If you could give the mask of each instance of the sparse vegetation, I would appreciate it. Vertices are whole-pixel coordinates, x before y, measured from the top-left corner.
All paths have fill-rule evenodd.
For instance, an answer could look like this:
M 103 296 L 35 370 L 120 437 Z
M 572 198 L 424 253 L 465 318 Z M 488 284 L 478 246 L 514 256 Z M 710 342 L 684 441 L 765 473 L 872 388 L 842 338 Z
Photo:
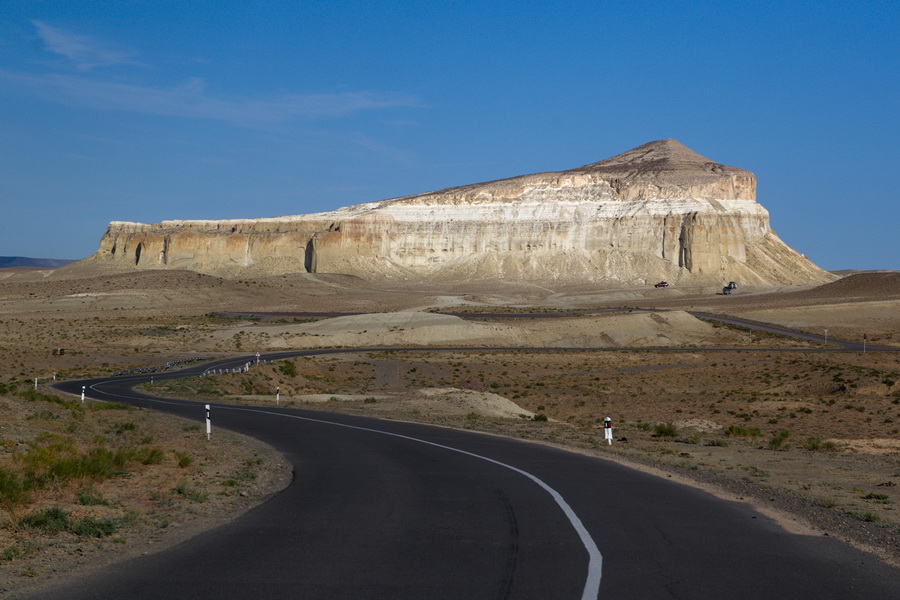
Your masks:
M 654 436 L 660 438 L 673 438 L 678 436 L 678 429 L 676 425 L 670 421 L 666 423 L 660 423 L 654 426 Z
M 791 432 L 788 430 L 781 430 L 769 440 L 768 445 L 769 449 L 778 451 L 787 450 L 789 447 L 786 440 L 791 436 Z
M 775 499 L 781 491 L 796 492 L 819 506 L 879 524 L 878 531 L 898 531 L 896 462 L 868 460 L 867 452 L 894 453 L 900 415 L 900 367 L 894 354 L 783 352 L 778 349 L 803 347 L 806 343 L 713 324 L 714 336 L 697 340 L 690 352 L 515 350 L 451 352 L 403 351 L 300 357 L 255 365 L 247 372 L 174 379 L 158 378 L 143 391 L 198 400 L 235 401 L 234 396 L 257 396 L 243 401 L 274 405 L 274 388 L 280 387 L 282 404 L 416 420 L 568 445 L 611 456 L 623 456 L 687 474 L 714 472 Z M 231 456 L 214 441 L 207 443 L 200 424 L 175 422 L 167 429 L 154 428 L 145 412 L 125 404 L 81 401 L 47 392 L 50 378 L 85 378 L 167 362 L 170 357 L 300 347 L 329 347 L 327 336 L 298 333 L 296 326 L 316 318 L 239 316 L 222 313 L 252 294 L 255 311 L 270 305 L 300 304 L 311 310 L 387 311 L 423 305 L 436 294 L 359 292 L 349 287 L 335 296 L 331 285 L 307 296 L 305 289 L 318 284 L 290 277 L 232 281 L 195 273 L 145 273 L 92 278 L 72 284 L 55 281 L 4 282 L 4 293 L 16 299 L 0 308 L 0 346 L 8 363 L 0 375 L 0 464 L 0 508 L 17 517 L 0 531 L 0 560 L 11 562 L 18 578 L 28 557 L 42 556 L 78 537 L 67 528 L 46 548 L 42 531 L 21 525 L 18 518 L 57 505 L 74 524 L 89 514 L 121 528 L 144 526 L 162 530 L 219 502 L 236 502 L 257 485 L 266 469 L 237 457 L 231 467 L 209 471 L 209 465 Z M 583 342 L 602 319 L 619 317 L 615 311 L 596 311 L 621 305 L 579 291 L 577 298 L 558 291 L 547 307 L 530 295 L 515 307 L 489 306 L 496 296 L 461 295 L 463 307 L 444 306 L 442 312 L 566 312 L 571 341 L 595 347 L 599 337 Z M 439 412 L 417 395 L 419 389 L 436 387 L 495 393 L 519 405 L 513 419 L 501 419 L 471 405 Z M 899 344 L 900 329 L 882 314 L 882 331 L 870 331 L 871 344 Z M 860 330 L 843 314 L 828 324 L 834 336 L 849 339 Z M 616 437 L 611 447 L 602 439 L 602 419 L 612 416 Z M 750 353 L 722 353 L 705 349 L 712 339 L 718 345 L 753 349 Z M 540 339 L 540 326 L 556 335 L 555 324 L 541 318 L 531 339 Z M 133 536 L 118 533 L 90 539 L 97 544 Z M 773 453 L 768 444 L 789 428 L 791 433 Z M 159 304 L 159 291 L 173 298 L 168 310 Z M 313 405 L 312 395 L 341 400 Z M 730 310 L 747 301 L 738 296 L 728 299 Z M 141 505 L 123 490 L 140 489 Z M 353 331 L 363 341 L 376 329 Z M 116 298 L 137 304 L 107 307 Z M 152 280 L 150 300 L 139 299 Z M 570 310 L 561 308 L 564 302 L 584 303 Z M 659 435 L 670 423 L 676 434 Z M 15 413 L 15 431 L 6 427 Z

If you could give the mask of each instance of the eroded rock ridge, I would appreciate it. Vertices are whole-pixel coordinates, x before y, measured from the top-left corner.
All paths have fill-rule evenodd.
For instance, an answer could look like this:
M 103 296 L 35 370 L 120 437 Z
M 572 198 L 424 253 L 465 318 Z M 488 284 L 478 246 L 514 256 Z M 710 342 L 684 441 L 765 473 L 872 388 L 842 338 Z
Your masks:
M 756 202 L 756 180 L 752 172 L 712 162 L 669 138 L 652 142 L 609 159 L 566 171 L 534 174 L 341 208 L 332 212 L 262 219 L 170 221 L 153 224 L 111 222 L 96 254 L 85 260 L 131 269 L 181 269 L 236 276 L 247 269 L 270 274 L 305 272 L 350 274 L 364 278 L 427 278 L 433 280 L 502 279 L 584 281 L 612 281 L 641 284 L 663 279 L 675 282 L 716 283 L 733 280 L 753 284 L 815 283 L 830 280 L 830 276 L 782 242 L 770 228 L 768 211 Z

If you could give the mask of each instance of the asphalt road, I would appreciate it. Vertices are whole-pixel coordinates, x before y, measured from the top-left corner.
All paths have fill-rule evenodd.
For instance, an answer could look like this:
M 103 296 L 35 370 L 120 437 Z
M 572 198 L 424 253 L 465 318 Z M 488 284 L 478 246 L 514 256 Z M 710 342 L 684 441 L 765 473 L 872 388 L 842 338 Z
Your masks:
M 865 598 L 871 600 L 900 598 L 900 571 L 829 538 L 791 535 L 744 504 L 721 501 L 700 491 L 599 459 L 515 440 L 441 428 L 313 411 L 212 405 L 213 438 L 220 427 L 255 436 L 280 450 L 294 466 L 294 480 L 285 490 L 233 522 L 163 552 L 122 563 L 86 578 L 30 597 L 43 600 L 118 599 L 392 599 L 622 599 Z M 56 387 L 77 394 L 85 384 L 90 398 L 127 402 L 203 421 L 204 404 L 151 398 L 130 389 L 151 375 L 62 383 Z M 158 379 L 201 373 L 209 364 L 154 376 Z M 216 361 L 220 367 L 243 365 L 248 357 Z M 314 351 L 264 355 L 271 360 Z

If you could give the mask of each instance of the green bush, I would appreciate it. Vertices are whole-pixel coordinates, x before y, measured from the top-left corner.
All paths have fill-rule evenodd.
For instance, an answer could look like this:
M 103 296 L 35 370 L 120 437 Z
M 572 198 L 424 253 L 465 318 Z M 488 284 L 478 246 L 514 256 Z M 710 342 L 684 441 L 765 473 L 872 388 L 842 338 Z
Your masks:
M 90 408 L 93 411 L 120 410 L 135 410 L 135 407 L 125 403 L 117 402 L 96 401 L 91 403 Z
M 185 468 L 191 465 L 193 461 L 191 457 L 184 453 L 177 451 L 174 452 L 176 459 L 176 461 L 179 467 Z
M 652 435 L 655 437 L 676 437 L 678 434 L 678 430 L 674 423 L 670 422 L 665 423 L 659 423 L 655 425 L 654 429 L 655 433 Z
M 208 500 L 208 493 L 190 487 L 185 483 L 181 483 L 171 490 L 177 494 L 182 496 L 194 502 L 203 503 Z
M 850 512 L 849 514 L 853 517 L 860 520 L 867 522 L 877 522 L 881 519 L 877 514 L 870 512 L 865 512 L 861 513 L 857 512 Z
M 533 421 L 538 422 L 544 422 L 548 421 L 548 417 L 545 414 L 541 413 L 536 413 L 532 418 Z
M 27 481 L 18 474 L 12 471 L 0 468 L 0 506 L 8 510 L 16 506 L 20 506 L 26 504 L 30 497 L 30 487 Z
M 80 490 L 76 495 L 79 504 L 85 506 L 108 506 L 110 503 L 99 493 L 91 489 Z
M 161 463 L 165 455 L 165 453 L 159 448 L 145 448 L 135 451 L 134 458 L 142 464 L 146 465 L 159 464 Z
M 880 503 L 884 504 L 888 504 L 891 502 L 887 494 L 875 493 L 869 493 L 862 498 L 868 500 L 874 500 Z
M 814 451 L 835 451 L 836 447 L 834 443 L 829 441 L 824 441 L 820 438 L 816 437 L 811 437 L 802 443 L 802 447 L 807 450 Z
M 761 435 L 761 431 L 757 428 L 745 428 L 733 425 L 731 425 L 725 430 L 724 435 L 732 437 L 757 437 Z
M 33 389 L 29 389 L 19 394 L 23 398 L 31 402 L 40 401 L 55 404 L 82 414 L 84 409 L 79 402 L 72 400 L 64 399 L 58 396 L 50 394 L 44 394 Z
M 770 449 L 776 451 L 787 450 L 789 446 L 785 443 L 791 434 L 789 430 L 781 430 L 770 439 L 768 445 Z
M 71 522 L 67 514 L 61 509 L 57 507 L 53 507 L 47 509 L 26 515 L 21 520 L 21 524 L 34 529 L 50 534 L 56 534 L 66 530 L 70 527 Z
M 296 367 L 296 363 L 292 360 L 286 360 L 279 363 L 279 371 L 287 377 L 293 378 L 298 376 L 298 372 Z
M 100 538 L 109 536 L 116 532 L 117 527 L 111 520 L 103 520 L 97 519 L 87 516 L 70 525 L 70 531 L 75 534 L 81 537 Z
M 36 486 L 41 486 L 52 481 L 63 482 L 84 477 L 103 479 L 111 477 L 133 459 L 133 452 L 125 449 L 114 452 L 108 449 L 97 447 L 80 456 L 68 453 L 56 447 L 34 446 L 27 452 L 17 457 L 26 467 L 26 478 L 32 480 Z

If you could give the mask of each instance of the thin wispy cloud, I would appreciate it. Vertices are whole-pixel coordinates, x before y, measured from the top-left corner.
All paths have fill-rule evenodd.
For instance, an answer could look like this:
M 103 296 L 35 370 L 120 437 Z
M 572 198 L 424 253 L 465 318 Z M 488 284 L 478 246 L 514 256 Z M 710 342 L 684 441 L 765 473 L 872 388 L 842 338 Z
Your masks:
M 85 36 L 51 26 L 41 21 L 32 20 L 38 35 L 44 43 L 47 50 L 71 61 L 78 69 L 85 70 L 97 67 L 120 65 L 141 65 L 134 57 L 134 52 Z
M 0 70 L 0 79 L 8 86 L 56 103 L 100 110 L 113 110 L 137 113 L 222 121 L 247 127 L 280 123 L 295 119 L 313 119 L 338 117 L 373 109 L 422 106 L 419 98 L 406 94 L 355 92 L 330 94 L 282 95 L 265 98 L 242 99 L 212 96 L 207 91 L 203 79 L 194 78 L 174 87 L 164 88 L 105 81 L 96 78 L 63 74 L 26 74 Z
M 6 90 L 38 98 L 61 105 L 105 111 L 115 111 L 225 122 L 244 127 L 264 127 L 294 120 L 336 118 L 376 109 L 423 106 L 420 99 L 410 94 L 366 91 L 335 93 L 258 95 L 254 97 L 238 97 L 209 93 L 204 78 L 194 77 L 170 87 L 142 84 L 133 74 L 129 82 L 104 76 L 98 71 L 74 75 L 71 71 L 50 73 L 18 72 L 0 69 L 0 80 Z M 82 72 L 96 67 L 117 65 L 146 66 L 134 59 L 135 53 L 89 37 L 77 34 L 34 20 L 34 25 L 47 50 L 71 62 Z

